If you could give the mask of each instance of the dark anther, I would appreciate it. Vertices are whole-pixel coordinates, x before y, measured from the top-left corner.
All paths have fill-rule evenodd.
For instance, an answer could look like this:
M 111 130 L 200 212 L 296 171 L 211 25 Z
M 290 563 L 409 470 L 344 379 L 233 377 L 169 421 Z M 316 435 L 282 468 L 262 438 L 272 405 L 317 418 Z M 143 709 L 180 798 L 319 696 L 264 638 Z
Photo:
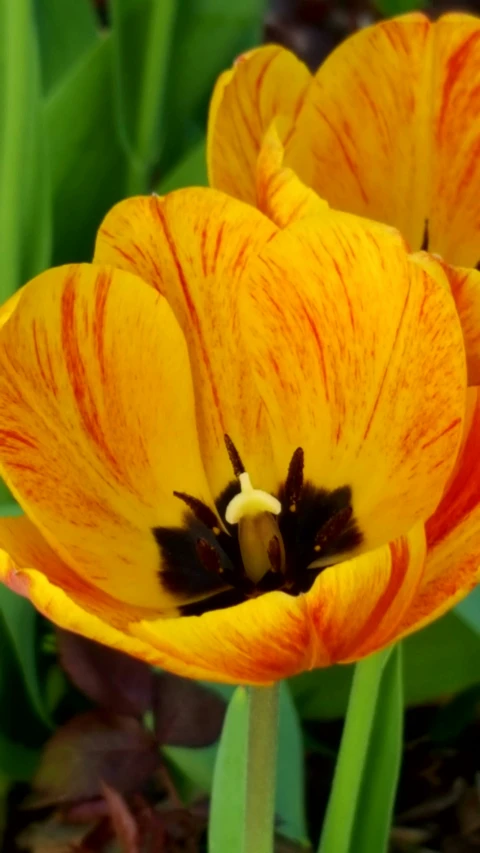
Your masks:
M 347 506 L 337 512 L 321 526 L 315 538 L 314 551 L 319 554 L 330 544 L 335 541 L 348 523 L 352 517 L 353 511 L 352 506 Z
M 304 479 L 304 453 L 303 448 L 298 447 L 295 451 L 290 462 L 285 487 L 284 497 L 285 509 L 291 512 L 295 512 L 301 495 Z
M 478 271 L 480 271 L 480 261 L 476 263 L 475 269 Z
M 268 559 L 269 559 L 272 571 L 276 573 L 281 572 L 282 568 L 282 550 L 278 536 L 274 536 L 270 541 L 267 550 Z
M 428 251 L 429 245 L 429 223 L 428 219 L 425 220 L 424 233 L 421 247 L 421 251 Z
M 233 468 L 235 476 L 238 477 L 245 472 L 245 468 L 243 464 L 239 454 L 229 435 L 225 434 L 224 439 L 229 458 Z
M 208 506 L 198 499 L 183 492 L 173 491 L 174 496 L 183 501 L 195 515 L 197 519 L 207 526 L 215 535 L 219 535 L 221 530 L 217 516 L 215 514 Z
M 205 539 L 201 538 L 196 541 L 196 549 L 199 559 L 206 570 L 210 573 L 221 575 L 224 571 L 222 566 L 220 557 L 216 549 L 208 542 Z

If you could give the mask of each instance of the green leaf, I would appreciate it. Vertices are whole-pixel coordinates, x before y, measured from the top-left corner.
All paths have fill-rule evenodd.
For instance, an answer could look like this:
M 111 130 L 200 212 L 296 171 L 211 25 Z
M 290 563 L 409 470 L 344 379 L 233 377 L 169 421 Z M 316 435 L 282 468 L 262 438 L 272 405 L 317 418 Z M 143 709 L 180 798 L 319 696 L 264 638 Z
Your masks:
M 270 853 L 273 845 L 275 801 L 274 793 L 276 779 L 275 770 L 279 739 L 278 734 L 278 684 L 271 687 L 238 687 L 229 704 L 216 760 L 211 800 L 208 839 L 208 853 L 249 853 L 254 850 L 258 853 Z
M 390 17 L 418 10 L 424 9 L 427 5 L 426 0 L 374 0 L 374 4 L 380 13 L 386 17 Z
M 162 752 L 179 777 L 179 791 L 185 803 L 189 803 L 195 796 L 211 794 L 215 764 L 218 748 L 217 744 L 208 747 L 198 748 L 174 747 L 166 746 L 162 748 Z
M 296 841 L 307 843 L 308 838 L 305 815 L 304 766 L 304 751 L 302 734 L 298 714 L 292 699 L 289 688 L 287 683 L 280 683 L 279 728 L 276 795 L 275 810 L 277 818 L 277 828 L 280 833 Z
M 241 850 L 242 839 L 245 831 L 246 809 L 247 763 L 246 757 L 248 752 L 248 714 L 249 704 L 247 690 L 240 686 L 235 692 L 229 704 L 215 766 L 209 825 L 209 853 L 223 853 L 228 850 L 232 853 Z
M 22 510 L 19 506 L 11 497 L 10 493 L 6 494 L 7 500 L 0 504 L 0 517 L 17 517 L 23 514 Z M 0 487 L 6 488 L 3 483 L 0 483 Z
M 466 625 L 480 635 L 480 587 L 477 587 L 460 603 L 455 607 L 455 612 Z
M 208 186 L 207 168 L 206 159 L 206 141 L 203 137 L 200 141 L 190 148 L 186 155 L 180 160 L 174 168 L 170 170 L 157 186 L 156 191 L 161 195 L 183 187 L 194 186 Z
M 44 724 L 40 722 L 38 714 L 34 711 L 31 700 L 26 688 L 25 681 L 11 637 L 2 613 L 0 617 L 0 774 L 4 774 L 13 780 L 29 781 L 37 763 L 40 748 L 47 736 L 47 730 Z
M 279 708 L 279 731 L 275 812 L 277 817 L 278 831 L 283 835 L 301 842 L 306 842 L 307 832 L 304 808 L 304 752 L 301 728 L 297 712 L 287 683 L 282 683 L 280 687 Z M 219 744 L 210 747 L 195 749 L 180 747 L 163 747 L 162 751 L 176 772 L 180 774 L 179 782 L 182 795 L 187 802 L 198 794 L 210 794 L 212 790 L 215 763 Z M 233 695 L 233 688 L 227 685 L 207 684 L 227 700 Z
M 112 205 L 121 198 L 125 169 L 125 157 L 119 140 L 114 107 L 111 36 L 107 36 L 94 46 L 75 69 L 54 92 L 46 104 L 46 128 L 52 171 L 52 188 L 54 203 L 54 260 L 55 264 L 91 260 L 96 233 L 102 219 Z
M 455 742 L 462 734 L 467 727 L 474 722 L 478 715 L 478 708 L 480 700 L 480 684 L 477 684 L 456 695 L 449 701 L 438 708 L 430 728 L 429 735 L 433 742 L 444 744 Z
M 386 851 L 395 793 L 398 778 L 401 754 L 403 704 L 400 647 L 388 649 L 367 658 L 356 665 L 345 725 L 318 853 L 371 853 L 372 849 L 377 853 Z
M 399 644 L 389 657 L 382 674 L 365 764 L 352 836 L 353 842 L 352 853 L 371 853 L 373 848 L 378 853 L 387 849 L 395 797 L 402 756 L 403 705 L 402 649 Z
M 94 4 L 89 0 L 34 0 L 35 20 L 41 59 L 43 90 L 47 95 L 68 74 L 100 37 L 99 29 L 94 9 Z
M 29 782 L 32 778 L 38 766 L 40 758 L 40 750 L 33 749 L 8 739 L 0 730 L 0 772 L 12 780 L 25 782 Z
M 40 72 L 33 25 L 31 0 L 0 0 L 0 232 L 2 236 L 2 250 L 0 254 L 0 301 L 4 301 L 22 283 L 24 278 L 39 271 L 49 262 L 51 229 L 48 170 L 40 110 Z
M 0 585 L 0 611 L 2 615 L 23 676 L 26 688 L 33 707 L 41 720 L 48 726 L 52 725 L 40 685 L 37 667 L 36 649 L 37 645 L 37 614 L 30 602 L 26 599 L 14 593 L 5 586 Z
M 456 612 L 451 612 L 429 626 L 403 641 L 404 665 L 404 684 L 405 702 L 407 706 L 425 703 L 436 699 L 441 696 L 460 691 L 480 681 L 480 637 L 460 619 Z M 336 666 L 323 670 L 318 670 L 295 677 L 290 682 L 293 696 L 301 719 L 330 719 L 342 716 L 346 710 L 354 666 Z
M 148 188 L 150 170 L 159 157 L 167 127 L 166 122 L 161 123 L 160 118 L 167 88 L 169 61 L 171 51 L 173 31 L 178 5 L 177 0 L 112 0 L 111 7 L 112 16 L 116 78 L 116 100 L 122 136 L 129 156 L 130 167 L 126 193 L 145 192 Z

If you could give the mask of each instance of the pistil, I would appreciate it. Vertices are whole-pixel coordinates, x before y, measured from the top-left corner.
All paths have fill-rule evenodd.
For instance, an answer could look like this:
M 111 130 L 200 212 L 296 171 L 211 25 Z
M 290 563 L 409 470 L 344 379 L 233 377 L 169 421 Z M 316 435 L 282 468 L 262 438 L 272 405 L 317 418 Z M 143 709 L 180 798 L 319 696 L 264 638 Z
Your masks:
M 284 545 L 276 517 L 281 513 L 282 507 L 278 499 L 265 491 L 253 488 L 248 473 L 244 471 L 238 475 L 241 490 L 228 504 L 225 515 L 227 524 L 238 524 L 238 538 L 244 569 L 250 580 L 258 584 L 269 571 L 277 572 L 284 571 L 285 561 Z

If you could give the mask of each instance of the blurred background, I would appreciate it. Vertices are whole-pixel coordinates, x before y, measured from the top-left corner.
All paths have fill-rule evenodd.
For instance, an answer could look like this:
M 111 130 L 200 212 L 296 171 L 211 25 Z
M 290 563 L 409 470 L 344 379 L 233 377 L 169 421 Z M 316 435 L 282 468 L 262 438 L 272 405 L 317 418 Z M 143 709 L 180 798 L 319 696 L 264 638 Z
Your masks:
M 480 2 L 423 4 L 405 0 L 117 0 L 0 0 L 0 294 L 2 302 L 27 280 L 51 265 L 90 259 L 97 227 L 108 209 L 124 196 L 154 191 L 161 194 L 181 186 L 206 184 L 205 135 L 209 99 L 215 79 L 241 52 L 266 40 L 284 44 L 314 69 L 334 47 L 355 30 L 381 18 L 420 8 L 434 17 L 455 6 L 478 14 Z M 112 853 L 203 852 L 216 746 L 231 688 L 211 688 L 151 670 L 145 665 L 53 628 L 22 599 L 0 586 L 0 830 L 4 853 Z M 404 643 L 404 699 L 406 710 L 402 774 L 391 840 L 391 853 L 471 853 L 480 849 L 480 596 L 476 592 L 456 610 Z M 282 686 L 277 809 L 278 852 L 306 851 L 317 841 L 331 781 L 352 677 L 351 666 L 303 674 Z M 378 750 L 387 762 L 401 747 L 378 725 Z M 0 512 L 7 515 L 21 511 L 3 487 Z

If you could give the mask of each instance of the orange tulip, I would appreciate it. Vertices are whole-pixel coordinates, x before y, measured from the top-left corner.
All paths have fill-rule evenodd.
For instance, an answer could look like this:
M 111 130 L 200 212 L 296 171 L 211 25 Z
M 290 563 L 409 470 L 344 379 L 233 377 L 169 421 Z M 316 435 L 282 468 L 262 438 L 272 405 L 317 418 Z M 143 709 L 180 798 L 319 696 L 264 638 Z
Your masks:
M 47 271 L 28 284 L 0 313 L 0 470 L 26 515 L 0 519 L 0 569 L 3 580 L 59 625 L 183 675 L 222 681 L 265 684 L 308 668 L 358 659 L 431 621 L 465 595 L 478 580 L 480 547 L 480 404 L 467 383 L 462 332 L 442 268 L 409 253 L 394 229 L 360 223 L 350 216 L 313 216 L 281 229 L 255 208 L 210 189 L 125 200 L 109 213 L 100 230 L 93 265 L 72 265 Z
M 279 212 L 265 209 L 265 180 L 279 180 L 280 160 L 267 140 L 273 122 L 285 151 L 285 166 L 292 168 L 300 180 L 334 208 L 393 225 L 400 230 L 412 250 L 427 249 L 443 258 L 464 331 L 470 384 L 480 385 L 480 105 L 480 20 L 465 14 L 449 14 L 433 24 L 424 15 L 416 13 L 383 22 L 358 32 L 334 51 L 314 76 L 291 53 L 277 46 L 266 46 L 241 57 L 234 68 L 219 79 L 212 102 L 209 129 L 209 166 L 211 185 L 255 205 L 274 217 Z M 293 207 L 289 215 L 299 215 Z

